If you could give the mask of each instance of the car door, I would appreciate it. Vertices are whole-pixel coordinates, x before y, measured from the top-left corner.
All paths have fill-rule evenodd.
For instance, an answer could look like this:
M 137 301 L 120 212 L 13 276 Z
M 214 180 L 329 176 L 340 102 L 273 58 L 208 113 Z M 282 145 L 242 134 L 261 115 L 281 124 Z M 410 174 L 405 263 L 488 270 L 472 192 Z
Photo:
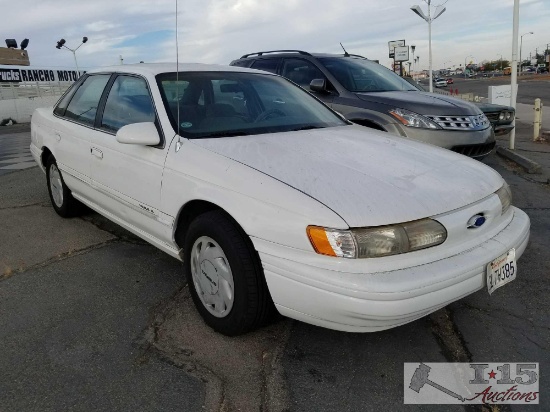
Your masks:
M 104 106 L 96 124 L 96 130 L 91 138 L 90 147 L 92 183 L 96 189 L 98 206 L 127 224 L 156 237 L 164 237 L 166 228 L 163 215 L 160 209 L 160 194 L 163 169 L 167 150 L 157 118 L 156 111 L 147 81 L 143 77 L 131 75 L 117 75 L 104 99 Z M 116 132 L 125 125 L 144 122 L 155 122 L 162 143 L 155 147 L 138 144 L 124 144 L 117 141 Z
M 296 58 L 285 58 L 283 62 L 282 71 L 282 76 L 287 78 L 300 86 L 309 92 L 311 92 L 310 88 L 310 84 L 313 79 L 324 79 L 327 81 L 326 77 L 319 68 L 318 68 L 312 63 L 304 59 Z M 314 95 L 325 103 L 329 105 L 334 98 L 333 94 L 325 93 L 327 94 L 318 93 L 314 93 Z
M 88 76 L 76 86 L 76 90 L 67 94 L 59 103 L 54 110 L 54 115 L 60 118 L 54 128 L 54 145 L 52 149 L 58 165 L 62 172 L 65 182 L 74 193 L 90 195 L 90 136 L 93 132 L 94 122 L 101 97 L 110 77 L 109 73 Z

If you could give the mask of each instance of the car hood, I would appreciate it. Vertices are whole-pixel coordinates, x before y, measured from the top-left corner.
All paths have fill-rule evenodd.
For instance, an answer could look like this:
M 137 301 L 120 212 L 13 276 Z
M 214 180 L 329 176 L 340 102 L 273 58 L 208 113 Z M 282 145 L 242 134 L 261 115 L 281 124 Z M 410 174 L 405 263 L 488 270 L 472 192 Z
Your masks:
M 423 115 L 448 116 L 454 116 L 477 115 L 482 113 L 476 106 L 471 103 L 445 95 L 419 91 L 389 91 L 387 92 L 365 93 L 355 93 L 358 98 L 364 101 L 381 104 L 389 106 L 388 110 L 392 108 L 400 108 L 412 111 Z
M 499 112 L 503 110 L 512 111 L 510 112 L 515 112 L 514 108 L 510 106 L 500 105 L 488 103 L 476 103 L 476 107 L 477 105 L 484 113 L 495 112 Z
M 482 163 L 444 149 L 356 126 L 344 126 L 317 130 L 271 134 L 192 140 L 194 144 L 248 166 L 288 185 L 319 201 L 342 217 L 350 227 L 373 226 L 414 220 L 441 214 L 467 205 L 486 197 L 501 187 L 504 182 L 499 174 Z

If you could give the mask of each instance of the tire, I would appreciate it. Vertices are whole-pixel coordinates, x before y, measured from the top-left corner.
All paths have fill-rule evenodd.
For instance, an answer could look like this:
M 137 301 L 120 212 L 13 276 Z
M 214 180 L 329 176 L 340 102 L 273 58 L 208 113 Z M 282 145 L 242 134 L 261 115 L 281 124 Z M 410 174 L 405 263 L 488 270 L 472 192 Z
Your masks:
M 49 155 L 46 165 L 46 169 L 47 183 L 50 200 L 54 209 L 59 216 L 66 218 L 77 216 L 82 210 L 82 204 L 72 196 L 70 189 L 66 185 L 63 179 L 61 172 L 58 168 L 54 157 Z
M 237 223 L 221 210 L 215 210 L 200 215 L 192 221 L 185 236 L 184 246 L 184 270 L 195 306 L 207 324 L 216 331 L 227 336 L 240 335 L 256 329 L 269 323 L 274 317 L 276 311 L 269 293 L 259 258 L 250 239 Z

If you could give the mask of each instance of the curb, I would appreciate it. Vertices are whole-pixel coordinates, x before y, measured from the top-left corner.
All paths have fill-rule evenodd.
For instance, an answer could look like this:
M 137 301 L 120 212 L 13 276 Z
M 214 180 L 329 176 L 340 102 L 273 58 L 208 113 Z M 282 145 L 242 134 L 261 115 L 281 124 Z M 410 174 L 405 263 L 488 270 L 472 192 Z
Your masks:
M 512 161 L 525 170 L 528 174 L 538 174 L 542 173 L 542 169 L 539 164 L 521 155 L 512 150 L 499 146 L 497 146 L 496 153 L 500 156 Z

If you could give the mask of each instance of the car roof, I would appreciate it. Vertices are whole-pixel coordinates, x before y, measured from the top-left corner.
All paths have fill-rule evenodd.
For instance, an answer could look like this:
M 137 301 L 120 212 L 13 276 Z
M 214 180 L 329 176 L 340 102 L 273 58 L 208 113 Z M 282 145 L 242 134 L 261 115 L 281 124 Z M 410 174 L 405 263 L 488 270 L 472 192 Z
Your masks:
M 270 51 L 263 51 L 245 54 L 236 60 L 247 59 L 270 58 L 274 58 L 284 56 L 292 56 L 309 57 L 320 58 L 324 57 L 341 58 L 351 58 L 365 60 L 370 60 L 363 56 L 352 54 L 345 54 L 323 53 L 311 53 L 299 50 L 274 50 Z
M 176 72 L 177 68 L 181 72 L 245 72 L 274 75 L 265 71 L 245 68 L 241 67 L 224 65 L 207 64 L 197 63 L 181 63 L 178 65 L 175 63 L 140 63 L 136 64 L 127 64 L 104 67 L 91 70 L 87 73 L 103 73 L 107 72 L 112 73 L 121 73 L 138 74 L 146 76 L 154 76 L 158 74 L 165 73 Z

